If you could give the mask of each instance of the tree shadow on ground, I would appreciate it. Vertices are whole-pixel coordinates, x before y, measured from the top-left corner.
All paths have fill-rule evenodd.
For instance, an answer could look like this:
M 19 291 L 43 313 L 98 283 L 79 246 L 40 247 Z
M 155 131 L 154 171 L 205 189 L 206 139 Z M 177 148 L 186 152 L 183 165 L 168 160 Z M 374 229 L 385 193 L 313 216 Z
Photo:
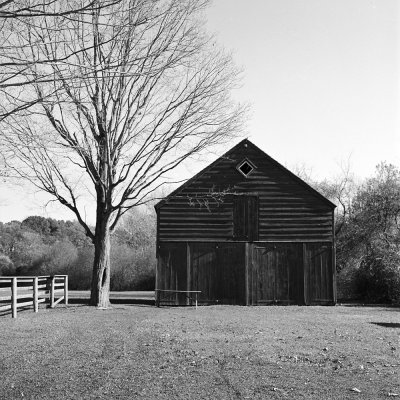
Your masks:
M 371 303 L 342 303 L 338 302 L 337 306 L 349 308 L 384 308 L 386 312 L 387 311 L 392 311 L 399 312 L 400 310 L 400 306 L 397 304 L 377 304 Z
M 400 328 L 400 323 L 384 322 L 371 322 L 371 324 L 377 325 L 382 327 L 391 328 Z

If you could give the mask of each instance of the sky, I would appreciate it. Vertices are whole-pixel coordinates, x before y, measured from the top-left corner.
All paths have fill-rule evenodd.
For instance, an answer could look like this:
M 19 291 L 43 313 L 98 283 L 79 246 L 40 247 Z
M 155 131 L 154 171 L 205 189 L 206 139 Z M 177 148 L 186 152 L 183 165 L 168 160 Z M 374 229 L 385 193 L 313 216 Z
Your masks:
M 220 43 L 232 49 L 235 61 L 244 68 L 244 81 L 239 98 L 249 100 L 254 108 L 248 131 L 249 139 L 278 161 L 288 166 L 306 164 L 318 179 L 331 176 L 340 171 L 339 165 L 349 159 L 354 173 L 362 177 L 371 176 L 377 163 L 386 160 L 400 166 L 399 50 L 400 42 L 400 2 L 393 0 L 266 0 L 242 1 L 216 0 L 209 14 L 209 28 L 216 33 Z
M 385 160 L 400 167 L 400 2 L 395 0 L 215 0 L 206 12 L 207 30 L 214 33 L 219 44 L 232 53 L 234 62 L 243 70 L 242 87 L 234 92 L 236 100 L 251 104 L 250 118 L 243 135 L 279 162 L 291 169 L 305 168 L 314 179 L 333 179 L 349 164 L 352 172 L 360 178 L 371 177 L 377 164 Z M 61 207 L 51 203 L 46 205 L 49 199 L 29 187 L 14 187 L 3 184 L 0 196 L 0 221 L 21 220 L 32 214 L 61 219 L 73 219 L 72 215 Z M 204 158 L 202 163 L 191 163 L 177 173 L 188 178 L 216 158 L 215 154 Z

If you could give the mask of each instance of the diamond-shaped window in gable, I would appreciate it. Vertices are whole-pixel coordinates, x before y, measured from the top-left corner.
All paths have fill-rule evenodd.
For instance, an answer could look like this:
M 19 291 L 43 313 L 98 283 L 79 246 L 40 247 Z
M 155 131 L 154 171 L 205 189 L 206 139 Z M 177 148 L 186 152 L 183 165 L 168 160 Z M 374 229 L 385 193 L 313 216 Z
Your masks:
M 243 176 L 248 177 L 255 168 L 255 166 L 248 160 L 246 159 L 239 163 L 236 168 Z

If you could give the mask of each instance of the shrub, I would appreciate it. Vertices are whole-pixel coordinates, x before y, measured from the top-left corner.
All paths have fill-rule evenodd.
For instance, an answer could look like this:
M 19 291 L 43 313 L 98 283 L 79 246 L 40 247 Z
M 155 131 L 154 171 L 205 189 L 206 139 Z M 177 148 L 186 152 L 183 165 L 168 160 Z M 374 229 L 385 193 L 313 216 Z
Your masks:
M 115 244 L 112 249 L 111 258 L 112 267 L 111 270 L 111 290 L 154 290 L 155 284 L 155 258 L 153 246 L 147 246 L 140 249 L 135 249 L 125 245 L 117 245 Z
M 7 256 L 3 254 L 0 254 L 0 276 L 9 276 L 15 274 L 15 270 L 14 265 L 11 259 Z
M 70 290 L 90 290 L 91 285 L 92 271 L 93 262 L 94 254 L 94 250 L 92 246 L 90 247 L 85 247 L 78 250 L 77 256 L 75 261 L 71 264 L 70 264 L 58 273 L 66 274 L 68 275 L 69 285 Z
M 356 282 L 356 292 L 360 295 L 362 299 L 373 302 L 386 303 L 400 303 L 400 255 L 397 249 L 389 247 L 373 246 L 367 253 L 361 262 L 359 268 L 357 269 L 355 278 Z

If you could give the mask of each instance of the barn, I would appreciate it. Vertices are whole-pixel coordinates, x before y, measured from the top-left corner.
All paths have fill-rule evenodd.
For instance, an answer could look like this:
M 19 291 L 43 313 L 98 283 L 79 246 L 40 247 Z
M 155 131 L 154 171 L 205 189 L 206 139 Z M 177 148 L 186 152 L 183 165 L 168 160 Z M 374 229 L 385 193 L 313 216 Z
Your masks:
M 329 305 L 336 303 L 336 287 L 334 213 L 335 205 L 314 189 L 246 139 L 242 141 L 154 206 L 157 214 L 157 257 L 156 288 L 161 294 L 161 304 L 185 304 L 190 301 L 190 291 L 200 291 L 199 304 L 226 304 L 249 305 L 284 304 L 310 305 L 317 304 Z

